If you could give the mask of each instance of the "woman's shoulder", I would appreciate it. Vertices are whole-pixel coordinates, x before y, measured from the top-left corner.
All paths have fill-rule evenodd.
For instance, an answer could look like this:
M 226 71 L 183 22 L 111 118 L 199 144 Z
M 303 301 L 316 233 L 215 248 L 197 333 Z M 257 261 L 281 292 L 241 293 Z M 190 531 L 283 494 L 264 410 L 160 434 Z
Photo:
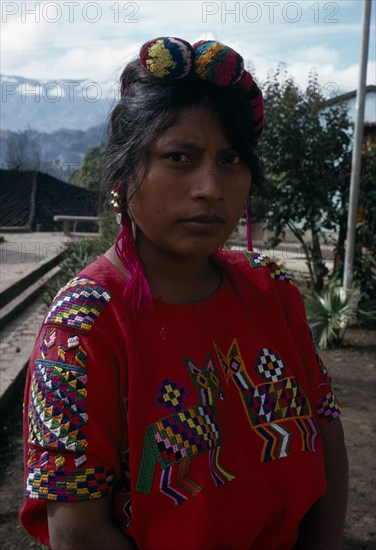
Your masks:
M 53 299 L 48 309 L 45 319 L 44 324 L 49 325 L 59 325 L 63 327 L 89 332 L 94 323 L 108 307 L 115 297 L 121 298 L 125 282 L 125 278 L 105 256 L 100 256 L 75 276 L 64 284 Z
M 222 250 L 221 255 L 225 260 L 225 261 L 248 278 L 254 281 L 264 279 L 275 281 L 280 281 L 288 284 L 293 287 L 297 288 L 297 285 L 292 275 L 291 275 L 281 266 L 266 254 L 259 252 L 244 250 Z

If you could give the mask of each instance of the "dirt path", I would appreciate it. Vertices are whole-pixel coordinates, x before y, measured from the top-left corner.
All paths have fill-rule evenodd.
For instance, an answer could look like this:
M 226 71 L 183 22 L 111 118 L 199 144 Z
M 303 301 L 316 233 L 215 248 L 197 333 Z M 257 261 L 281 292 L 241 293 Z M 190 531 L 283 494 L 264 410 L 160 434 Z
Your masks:
M 344 549 L 349 550 L 374 550 L 376 546 L 376 441 L 375 437 L 376 427 L 376 333 L 361 331 L 350 331 L 346 339 L 346 346 L 338 350 L 324 351 L 320 354 L 327 365 L 334 382 L 334 386 L 343 406 L 342 421 L 344 426 L 350 467 L 350 489 Z
M 368 331 L 354 331 L 348 331 L 345 347 L 339 350 L 322 351 L 322 356 L 334 380 L 334 386 L 343 406 L 342 418 L 345 430 L 350 464 L 350 497 L 343 550 L 374 550 L 376 546 L 376 489 L 375 485 L 376 461 L 376 440 L 375 436 L 376 404 L 376 334 Z M 0 488 L 0 549 L 5 550 L 25 550 L 39 547 L 24 532 L 18 522 L 18 510 L 22 501 L 22 461 L 21 418 L 22 387 L 14 400 L 14 407 L 9 416 L 1 419 L 0 432 L 0 459 L 1 465 Z

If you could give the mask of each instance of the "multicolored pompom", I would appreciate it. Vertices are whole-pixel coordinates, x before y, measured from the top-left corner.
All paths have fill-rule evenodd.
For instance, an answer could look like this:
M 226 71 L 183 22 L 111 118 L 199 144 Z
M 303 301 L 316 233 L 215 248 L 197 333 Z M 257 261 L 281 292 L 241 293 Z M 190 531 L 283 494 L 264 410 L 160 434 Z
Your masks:
M 145 69 L 157 77 L 167 79 L 177 79 L 184 78 L 191 71 L 192 63 L 192 56 L 193 50 L 191 45 L 187 42 L 181 39 L 172 37 L 159 37 L 144 44 L 140 51 L 140 59 Z
M 244 71 L 244 62 L 242 57 L 233 49 L 217 41 L 200 41 L 193 44 L 194 52 L 194 71 L 198 77 L 202 79 L 220 86 L 226 86 L 234 84 L 242 78 Z
M 158 78 L 172 80 L 184 78 L 190 73 L 195 76 L 210 83 L 220 86 L 230 86 L 238 83 L 251 107 L 252 111 L 254 138 L 255 144 L 259 140 L 264 124 L 262 92 L 258 87 L 252 76 L 244 67 L 244 61 L 241 55 L 228 46 L 213 40 L 201 40 L 191 45 L 183 39 L 172 37 L 159 37 L 144 44 L 140 51 L 141 63 L 146 70 Z M 115 209 L 119 208 L 118 195 L 113 194 L 113 205 Z

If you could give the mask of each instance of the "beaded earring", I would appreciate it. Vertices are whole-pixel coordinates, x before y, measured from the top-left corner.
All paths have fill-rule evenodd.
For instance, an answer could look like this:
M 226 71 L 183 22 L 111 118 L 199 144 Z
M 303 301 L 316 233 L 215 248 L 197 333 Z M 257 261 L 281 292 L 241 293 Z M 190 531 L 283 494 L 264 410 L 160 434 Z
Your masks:
M 115 215 L 116 223 L 120 225 L 122 221 L 122 214 L 120 208 L 120 183 L 118 182 L 117 181 L 111 190 L 111 193 L 112 197 L 111 202 Z

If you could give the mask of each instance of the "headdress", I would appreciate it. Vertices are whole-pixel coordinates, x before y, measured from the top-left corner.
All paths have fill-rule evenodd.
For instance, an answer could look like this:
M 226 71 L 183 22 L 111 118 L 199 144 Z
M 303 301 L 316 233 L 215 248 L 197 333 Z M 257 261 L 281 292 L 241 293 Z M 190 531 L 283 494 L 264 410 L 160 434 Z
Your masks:
M 231 48 L 219 42 L 212 40 L 201 40 L 192 45 L 183 39 L 172 37 L 159 37 L 145 43 L 140 49 L 140 59 L 143 66 L 148 72 L 159 78 L 167 80 L 173 80 L 185 78 L 189 74 L 216 85 L 223 86 L 239 85 L 251 107 L 252 111 L 254 138 L 254 144 L 258 141 L 262 132 L 264 120 L 263 113 L 263 103 L 262 94 L 250 72 L 244 68 L 244 61 L 240 54 Z

